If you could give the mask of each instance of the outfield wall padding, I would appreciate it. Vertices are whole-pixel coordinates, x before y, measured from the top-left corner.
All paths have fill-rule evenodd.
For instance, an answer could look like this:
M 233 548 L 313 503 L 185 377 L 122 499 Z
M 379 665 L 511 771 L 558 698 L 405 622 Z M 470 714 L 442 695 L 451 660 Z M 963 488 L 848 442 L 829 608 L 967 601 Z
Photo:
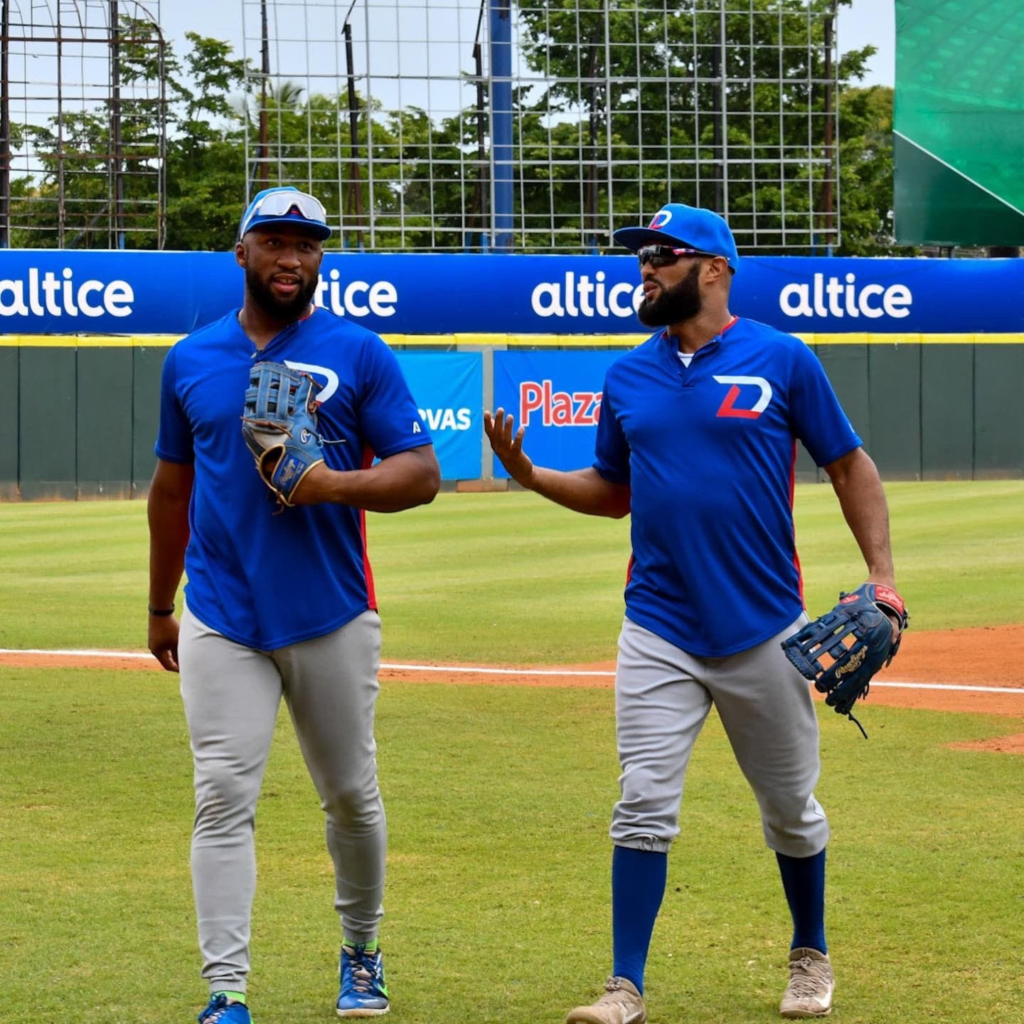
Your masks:
M 153 450 L 159 422 L 160 375 L 167 348 L 150 344 L 132 349 L 133 360 L 131 437 L 132 465 L 132 496 L 143 495 L 148 492 L 148 487 L 156 462 Z
M 1022 440 L 1024 436 L 1024 406 L 1020 399 L 1021 386 L 1024 381 L 1024 347 L 1017 346 L 997 353 L 981 347 L 975 354 L 974 381 L 974 448 L 973 471 L 975 478 L 1001 478 L 1010 475 L 1020 475 Z
M 0 348 L 0 437 L 6 438 L 6 443 L 0 446 L 0 500 L 9 501 L 19 498 L 19 410 L 18 405 L 20 348 Z
M 57 500 L 77 497 L 76 443 L 77 439 L 77 350 L 70 348 L 59 349 L 24 347 L 20 353 L 18 373 L 18 478 L 17 483 L 22 500 Z
M 885 479 L 962 479 L 1024 476 L 1024 406 L 1017 398 L 1024 371 L 1024 335 L 907 336 L 863 335 L 804 335 L 821 360 L 849 416 Z M 153 448 L 158 422 L 160 369 L 173 336 L 108 337 L 0 336 L 0 432 L 13 442 L 0 449 L 0 500 L 45 500 L 145 495 L 155 464 Z M 568 376 L 569 388 L 600 390 L 601 380 L 573 378 L 574 359 L 585 356 L 584 338 L 568 337 L 562 352 L 552 336 L 508 335 L 432 336 L 429 341 L 406 335 L 386 338 L 397 350 L 416 349 L 420 360 L 430 352 L 475 351 L 482 362 L 483 387 L 476 377 L 462 409 L 446 409 L 434 394 L 414 394 L 418 404 L 432 418 L 435 437 L 441 442 L 446 430 L 467 430 L 467 419 L 481 444 L 480 477 L 496 476 L 479 426 L 483 407 L 494 398 L 494 354 L 511 348 L 536 351 L 540 365 L 553 365 Z M 795 469 L 800 482 L 824 478 L 801 447 Z M 622 349 L 639 339 L 602 336 L 590 350 Z M 446 480 L 464 479 L 465 459 L 459 461 L 460 473 L 446 472 L 442 456 L 442 472 Z M 537 421 L 528 428 L 538 449 L 543 425 Z
M 974 468 L 974 385 L 975 345 L 948 345 L 935 347 L 921 363 L 921 445 L 922 479 L 971 479 Z
M 921 396 L 921 354 L 905 346 L 867 346 L 868 379 L 868 419 L 873 440 L 872 448 L 877 454 L 876 462 L 883 476 L 919 479 L 922 471 L 921 430 L 920 415 L 908 415 L 906 409 L 908 395 Z M 884 436 L 885 444 L 877 443 Z
M 134 429 L 127 429 L 132 422 L 134 366 L 131 349 L 117 348 L 113 349 L 83 349 L 77 353 L 76 450 L 77 492 L 80 497 L 131 497 L 133 469 L 132 452 Z

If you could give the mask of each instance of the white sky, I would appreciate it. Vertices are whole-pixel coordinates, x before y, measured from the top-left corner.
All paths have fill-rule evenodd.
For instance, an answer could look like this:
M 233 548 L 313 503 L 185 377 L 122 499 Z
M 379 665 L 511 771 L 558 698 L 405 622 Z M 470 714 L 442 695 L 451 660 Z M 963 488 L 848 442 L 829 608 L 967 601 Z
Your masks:
M 872 60 L 864 84 L 895 84 L 895 0 L 854 0 L 852 8 L 841 8 L 838 29 L 839 46 L 842 51 L 861 47 L 871 42 L 880 50 Z M 162 0 L 160 7 L 161 21 L 166 35 L 173 40 L 175 51 L 180 55 L 186 50 L 185 31 L 194 31 L 204 35 L 233 42 L 238 56 L 243 50 L 242 0 Z M 250 0 L 246 10 L 246 19 L 251 20 L 258 9 Z M 338 4 L 347 10 L 348 0 L 338 0 Z M 254 33 L 254 25 L 248 25 L 249 35 Z M 436 0 L 439 6 L 449 6 L 442 0 Z M 422 0 L 424 6 L 430 7 L 429 0 Z
M 857 49 L 871 43 L 879 50 L 868 65 L 868 73 L 864 81 L 865 85 L 879 84 L 892 86 L 895 82 L 895 0 L 854 0 L 852 7 L 841 9 L 838 21 L 838 43 L 841 51 Z

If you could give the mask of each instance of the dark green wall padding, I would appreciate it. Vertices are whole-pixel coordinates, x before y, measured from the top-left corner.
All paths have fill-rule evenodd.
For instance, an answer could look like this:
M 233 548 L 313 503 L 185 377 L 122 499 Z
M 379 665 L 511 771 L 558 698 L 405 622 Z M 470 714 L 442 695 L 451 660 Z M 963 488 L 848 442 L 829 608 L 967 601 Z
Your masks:
M 0 348 L 0 437 L 7 438 L 7 443 L 0 446 L 0 501 L 16 500 L 18 496 L 19 456 L 17 440 L 19 436 L 19 372 L 20 348 Z
M 0 500 L 53 500 L 138 497 L 146 493 L 156 463 L 153 448 L 158 426 L 160 373 L 168 345 L 137 343 L 119 346 L 28 345 L 0 347 L 0 435 L 14 442 L 0 447 Z M 874 338 L 868 343 L 813 344 L 843 405 L 885 479 L 911 480 L 1017 478 L 1024 476 L 1024 405 L 1018 398 L 1024 375 L 1024 343 L 885 343 Z M 799 481 L 822 480 L 823 475 L 800 447 L 795 471 Z

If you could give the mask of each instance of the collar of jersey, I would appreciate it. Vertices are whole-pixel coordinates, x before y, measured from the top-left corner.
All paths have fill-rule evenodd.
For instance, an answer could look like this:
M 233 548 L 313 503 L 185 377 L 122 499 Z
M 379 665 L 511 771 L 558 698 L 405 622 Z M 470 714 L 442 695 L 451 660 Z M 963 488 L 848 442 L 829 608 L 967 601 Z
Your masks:
M 255 344 L 242 327 L 239 319 L 241 307 L 235 310 L 231 316 L 237 329 L 251 350 L 250 355 L 253 360 L 261 360 L 265 358 L 267 352 L 292 336 L 301 325 L 312 318 L 318 307 L 314 305 L 313 310 L 308 314 L 288 324 L 264 346 L 262 350 L 256 348 Z
M 707 358 L 701 354 L 706 352 L 710 353 L 716 350 L 724 339 L 727 332 L 737 324 L 739 318 L 734 315 L 721 331 L 694 353 L 689 365 L 692 366 L 697 358 Z M 667 354 L 674 369 L 687 369 L 678 357 L 678 342 L 668 334 L 667 329 L 664 329 L 659 336 L 659 341 L 663 343 L 661 349 Z

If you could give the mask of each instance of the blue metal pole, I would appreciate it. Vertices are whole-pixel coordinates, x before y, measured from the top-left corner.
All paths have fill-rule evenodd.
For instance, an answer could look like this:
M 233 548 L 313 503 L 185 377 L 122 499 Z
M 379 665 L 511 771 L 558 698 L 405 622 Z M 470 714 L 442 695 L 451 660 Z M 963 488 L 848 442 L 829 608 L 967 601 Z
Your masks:
M 490 0 L 491 93 L 493 193 L 493 209 L 494 251 L 508 251 L 512 246 L 514 219 L 513 151 L 512 56 L 511 9 L 510 0 Z

